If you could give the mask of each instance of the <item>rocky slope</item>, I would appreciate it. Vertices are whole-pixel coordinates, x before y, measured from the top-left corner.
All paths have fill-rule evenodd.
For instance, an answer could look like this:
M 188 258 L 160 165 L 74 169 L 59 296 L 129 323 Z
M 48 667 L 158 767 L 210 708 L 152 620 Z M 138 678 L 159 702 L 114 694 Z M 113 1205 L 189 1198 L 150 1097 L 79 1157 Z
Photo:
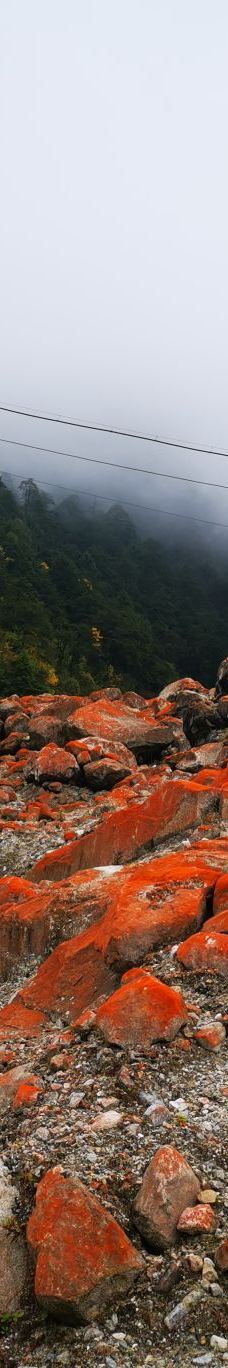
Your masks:
M 228 1267 L 227 1080 L 226 1073 L 228 939 L 228 659 L 220 666 L 215 688 L 209 691 L 192 679 L 176 681 L 151 701 L 113 689 L 87 697 L 47 696 L 2 699 L 0 705 L 0 913 L 1 917 L 0 1100 L 1 1148 L 0 1175 L 0 1362 L 8 1368 L 90 1367 L 115 1368 L 133 1364 L 167 1368 L 228 1363 L 227 1271 Z

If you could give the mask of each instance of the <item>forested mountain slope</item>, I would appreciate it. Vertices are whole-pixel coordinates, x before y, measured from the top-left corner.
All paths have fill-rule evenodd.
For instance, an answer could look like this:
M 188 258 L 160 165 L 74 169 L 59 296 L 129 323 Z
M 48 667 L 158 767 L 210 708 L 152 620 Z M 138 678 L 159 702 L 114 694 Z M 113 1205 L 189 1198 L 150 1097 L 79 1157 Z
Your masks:
M 46 688 L 88 693 L 96 687 L 114 684 L 139 690 L 149 697 L 174 677 L 192 674 L 210 686 L 215 676 L 218 661 L 227 651 L 228 553 L 217 561 L 208 548 L 189 542 L 142 539 L 123 508 L 115 506 L 105 513 L 99 511 L 88 514 L 74 495 L 57 505 L 39 491 L 32 480 L 25 481 L 18 497 L 0 480 L 0 689 L 2 693 L 42 690 Z

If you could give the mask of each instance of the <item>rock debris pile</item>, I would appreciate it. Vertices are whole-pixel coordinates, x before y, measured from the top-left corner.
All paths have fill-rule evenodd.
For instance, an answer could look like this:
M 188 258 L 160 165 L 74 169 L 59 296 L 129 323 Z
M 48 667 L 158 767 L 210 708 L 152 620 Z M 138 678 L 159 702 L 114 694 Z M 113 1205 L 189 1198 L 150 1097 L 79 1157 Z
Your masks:
M 215 688 L 207 690 L 191 678 L 173 682 L 155 699 L 108 689 L 85 698 L 69 696 L 11 697 L 0 701 L 0 965 L 1 987 L 0 1024 L 0 1363 L 10 1368 L 107 1367 L 187 1368 L 228 1362 L 228 1190 L 227 1145 L 228 1080 L 226 1076 L 228 949 L 228 659 L 219 668 Z

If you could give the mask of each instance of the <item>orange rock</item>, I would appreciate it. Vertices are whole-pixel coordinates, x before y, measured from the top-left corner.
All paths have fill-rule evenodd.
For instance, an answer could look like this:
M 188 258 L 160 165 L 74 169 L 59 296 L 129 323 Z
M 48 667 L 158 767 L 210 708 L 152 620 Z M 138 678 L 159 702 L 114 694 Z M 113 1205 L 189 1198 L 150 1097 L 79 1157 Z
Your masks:
M 228 909 L 222 911 L 217 913 L 209 919 L 208 919 L 206 923 L 205 930 L 207 930 L 207 933 L 222 932 L 220 933 L 228 934 Z
M 198 776 L 198 783 L 208 789 L 212 789 L 215 793 L 223 792 L 222 791 L 227 789 L 228 781 L 228 772 L 227 767 L 223 768 L 212 768 L 202 769 Z
M 45 1022 L 44 1014 L 42 1012 L 29 1009 L 24 1004 L 20 994 L 15 999 L 0 1011 L 0 1041 L 2 1038 L 8 1040 L 10 1035 L 19 1035 L 21 1039 L 32 1036 L 36 1036 Z
M 32 1077 L 20 1083 L 15 1094 L 13 1104 L 13 1110 L 20 1110 L 21 1108 L 29 1106 L 35 1103 L 43 1090 L 39 1079 Z
M 75 757 L 65 750 L 56 745 L 53 741 L 42 748 L 35 760 L 28 763 L 27 770 L 27 778 L 38 783 L 42 783 L 50 778 L 67 782 L 73 779 L 77 782 L 77 776 L 79 772 Z
M 109 1213 L 77 1178 L 65 1178 L 58 1168 L 45 1174 L 38 1187 L 36 1195 L 36 1205 L 28 1223 L 27 1232 L 28 1243 L 36 1258 L 35 1293 L 38 1301 L 44 1310 L 56 1318 L 72 1322 L 96 1320 L 105 1309 L 127 1294 L 143 1266 L 142 1258 L 121 1228 Z
M 198 825 L 204 814 L 213 810 L 213 797 L 199 785 L 192 781 L 164 781 L 158 776 L 152 780 L 155 789 L 144 798 L 141 789 L 142 779 L 138 781 L 139 785 L 137 798 L 129 802 L 132 792 L 130 787 L 126 784 L 116 788 L 118 806 L 101 819 L 96 828 L 63 847 L 42 857 L 33 867 L 32 876 L 36 882 L 44 878 L 52 879 L 63 878 L 80 869 L 127 860 L 165 837 L 184 832 Z
M 146 1170 L 141 1187 L 134 1203 L 134 1221 L 143 1237 L 150 1246 L 161 1249 L 172 1243 L 181 1214 L 188 1203 L 196 1202 L 200 1191 L 200 1186 L 198 1180 L 193 1171 L 181 1153 L 171 1146 L 167 1145 L 157 1151 Z
M 126 767 L 126 772 L 129 773 L 135 771 L 137 767 L 136 759 L 131 751 L 125 746 L 119 742 L 109 742 L 103 738 L 98 740 L 98 737 L 89 736 L 80 740 L 68 742 L 66 746 L 67 750 L 74 754 L 79 765 L 83 767 L 91 762 L 107 759 L 116 761 L 122 768 Z
M 63 1051 L 58 1053 L 51 1056 L 50 1060 L 50 1064 L 54 1071 L 64 1071 L 68 1069 L 73 1063 L 73 1055 L 66 1051 Z
M 227 910 L 228 908 L 228 873 L 223 873 L 217 880 L 215 888 L 213 903 L 213 910 L 214 914 L 217 914 Z
M 104 696 L 104 691 L 97 701 L 86 701 L 82 707 L 71 714 L 69 725 L 72 739 L 87 737 L 91 734 L 99 739 L 123 744 L 133 750 L 140 751 L 145 750 L 156 755 L 174 742 L 184 741 L 181 722 L 175 718 L 169 718 L 163 724 L 156 720 L 153 707 L 148 706 L 135 710 L 119 699 L 115 702 Z
M 153 865 L 145 866 L 142 872 L 142 866 L 138 866 L 138 874 L 131 878 L 127 875 L 115 897 L 109 912 L 100 927 L 99 938 L 109 963 L 118 968 L 139 964 L 153 948 L 178 941 L 184 933 L 190 933 L 201 925 L 205 908 L 205 897 L 201 889 L 181 886 L 176 891 L 167 889 L 167 894 L 153 882 Z
M 217 1051 L 223 1043 L 226 1037 L 226 1032 L 224 1027 L 221 1022 L 205 1023 L 205 1026 L 197 1030 L 194 1035 L 194 1039 L 205 1049 Z
M 216 1222 L 214 1213 L 211 1206 L 205 1203 L 194 1206 L 190 1206 L 183 1210 L 177 1224 L 177 1230 L 187 1234 L 188 1232 L 190 1234 L 195 1232 L 209 1233 L 214 1230 Z
M 139 969 L 125 975 L 124 981 L 119 989 L 97 1010 L 96 1019 L 97 1026 L 107 1040 L 111 1043 L 140 1049 L 146 1053 L 150 1051 L 151 1044 L 157 1040 L 172 1040 L 186 1020 L 187 1016 L 187 1009 L 181 994 L 153 977 L 148 971 Z
M 0 909 L 11 902 L 24 902 L 26 898 L 30 898 L 34 896 L 34 884 L 28 880 L 21 877 L 13 876 L 7 876 L 0 879 Z
M 81 1014 L 74 1022 L 74 1026 L 77 1031 L 83 1036 L 89 1034 L 96 1022 L 96 1012 L 90 1008 L 86 1008 Z
M 228 976 L 228 938 L 225 934 L 204 930 L 192 936 L 180 945 L 177 952 L 177 958 L 182 965 L 186 968 L 195 970 L 197 972 L 207 972 L 221 974 L 226 980 Z
M 23 879 L 0 879 L 0 974 L 5 977 L 8 973 L 13 962 L 28 953 L 42 954 L 47 944 L 52 927 L 55 926 L 55 933 L 60 936 L 69 924 L 71 932 L 77 927 L 78 914 L 85 908 L 86 919 L 98 916 L 106 907 L 111 900 L 112 891 L 116 882 L 111 874 L 106 877 L 102 871 L 93 870 L 80 875 L 73 876 L 72 880 L 53 886 L 36 887 Z
M 52 900 L 49 893 L 36 892 L 32 887 L 32 897 L 27 896 L 24 902 L 19 900 L 15 903 L 3 904 L 0 908 L 0 924 L 1 928 L 0 947 L 0 972 L 2 977 L 6 977 L 10 971 L 11 965 L 26 954 L 32 952 L 38 954 L 42 953 L 46 945 L 51 926 L 51 904 Z
M 0 1104 L 13 1100 L 13 1108 L 19 1106 L 23 1105 L 30 1101 L 36 1100 L 38 1095 L 42 1092 L 43 1088 L 39 1078 L 34 1075 L 28 1076 L 24 1065 L 19 1065 L 14 1068 L 12 1068 L 0 1075 Z
M 31 982 L 24 987 L 8 1006 L 0 1011 L 0 1032 L 6 1028 L 13 1033 L 20 1031 L 22 1035 L 36 1034 L 47 1019 L 48 1014 L 52 1015 L 55 1011 L 62 1016 L 66 1014 L 68 1020 L 74 1022 L 87 1006 L 91 1007 L 113 991 L 116 981 L 112 972 L 108 967 L 96 945 L 95 933 L 89 932 L 60 944 L 40 967 Z
M 172 1042 L 171 1047 L 172 1049 L 176 1049 L 182 1052 L 188 1053 L 192 1048 L 191 1042 L 188 1038 L 178 1037 Z

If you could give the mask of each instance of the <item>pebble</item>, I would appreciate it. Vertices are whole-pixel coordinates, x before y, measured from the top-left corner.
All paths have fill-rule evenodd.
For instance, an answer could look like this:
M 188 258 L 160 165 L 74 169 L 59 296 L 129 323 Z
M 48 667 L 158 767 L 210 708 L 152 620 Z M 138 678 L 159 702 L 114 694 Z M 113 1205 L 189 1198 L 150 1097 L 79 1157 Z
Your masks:
M 214 1189 L 210 1188 L 205 1188 L 200 1192 L 199 1199 L 200 1203 L 214 1205 L 218 1198 L 218 1193 Z
M 223 1290 L 218 1282 L 211 1282 L 210 1285 L 210 1290 L 212 1295 L 216 1298 L 223 1297 L 224 1293 L 223 1294 Z
M 85 1092 L 72 1092 L 70 1097 L 69 1100 L 69 1107 L 72 1108 L 79 1106 L 80 1104 L 83 1100 L 85 1096 Z
M 123 1332 L 117 1332 L 113 1333 L 113 1339 L 116 1342 L 120 1343 L 120 1344 L 125 1342 L 126 1338 L 126 1334 Z
M 119 1111 L 112 1109 L 97 1116 L 90 1126 L 90 1131 L 103 1131 L 119 1125 L 123 1119 L 123 1114 Z
M 197 1273 L 202 1271 L 203 1265 L 203 1258 L 196 1254 L 192 1251 L 190 1251 L 187 1256 L 187 1263 L 190 1269 L 193 1273 Z
M 197 1364 L 197 1368 L 207 1368 L 207 1364 L 208 1365 L 212 1363 L 212 1354 L 210 1353 L 206 1353 L 206 1354 L 195 1357 L 193 1361 L 196 1366 Z
M 179 1098 L 170 1101 L 169 1105 L 175 1110 L 185 1113 L 187 1113 L 188 1108 L 187 1105 L 186 1101 L 183 1097 L 179 1097 Z
M 193 1308 L 202 1298 L 202 1287 L 193 1288 L 191 1292 L 186 1294 L 182 1301 L 175 1306 L 172 1310 L 165 1318 L 165 1324 L 168 1329 L 172 1329 L 174 1326 L 188 1318 L 189 1314 Z
M 146 1110 L 145 1113 L 145 1118 L 153 1122 L 154 1126 L 158 1126 L 164 1122 L 168 1114 L 168 1110 L 162 1102 L 152 1103 Z
M 203 1262 L 202 1277 L 205 1281 L 209 1282 L 218 1280 L 218 1276 L 216 1273 L 215 1267 L 213 1261 L 208 1257 L 206 1257 Z

